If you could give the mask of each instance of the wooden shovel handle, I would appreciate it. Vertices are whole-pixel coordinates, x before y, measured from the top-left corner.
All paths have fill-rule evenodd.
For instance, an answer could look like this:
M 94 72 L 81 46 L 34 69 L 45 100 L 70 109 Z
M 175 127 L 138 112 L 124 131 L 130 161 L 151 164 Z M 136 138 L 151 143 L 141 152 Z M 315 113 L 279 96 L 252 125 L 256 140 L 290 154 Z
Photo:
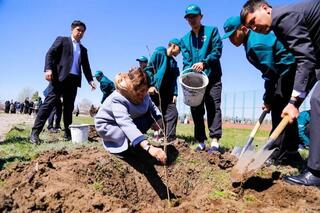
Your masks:
M 274 140 L 273 141 L 277 139 L 277 138 L 282 132 L 289 122 L 290 118 L 289 120 L 289 115 L 285 115 L 274 131 L 272 133 L 269 138 L 270 139 Z
M 265 117 L 268 112 L 264 110 L 260 116 L 258 120 L 255 125 L 250 134 L 250 138 L 254 138 L 254 137 L 256 133 L 260 127 Z

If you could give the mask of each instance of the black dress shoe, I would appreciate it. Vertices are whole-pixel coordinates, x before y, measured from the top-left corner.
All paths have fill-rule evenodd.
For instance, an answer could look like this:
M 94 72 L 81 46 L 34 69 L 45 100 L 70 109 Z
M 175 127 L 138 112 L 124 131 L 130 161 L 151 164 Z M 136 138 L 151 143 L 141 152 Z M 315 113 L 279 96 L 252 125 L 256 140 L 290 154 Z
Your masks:
M 41 141 L 38 134 L 35 132 L 33 130 L 30 136 L 30 142 L 37 145 L 41 144 Z
M 64 135 L 64 140 L 69 141 L 71 140 L 71 134 L 68 134 L 66 131 Z
M 286 182 L 294 184 L 297 184 L 309 186 L 320 186 L 320 177 L 318 177 L 312 174 L 310 171 L 306 170 L 305 172 L 299 175 L 295 176 L 285 176 L 284 179 Z

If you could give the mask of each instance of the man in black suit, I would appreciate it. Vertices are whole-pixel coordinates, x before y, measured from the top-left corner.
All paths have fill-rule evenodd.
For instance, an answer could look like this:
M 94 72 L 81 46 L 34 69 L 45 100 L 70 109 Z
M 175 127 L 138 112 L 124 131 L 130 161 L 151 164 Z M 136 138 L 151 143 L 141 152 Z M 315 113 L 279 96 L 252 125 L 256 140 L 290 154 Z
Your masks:
M 81 69 L 90 85 L 94 90 L 96 87 L 93 80 L 88 58 L 87 50 L 80 42 L 86 30 L 86 26 L 83 22 L 75 20 L 71 25 L 71 37 L 57 37 L 56 39 L 46 54 L 45 65 L 45 79 L 50 82 L 49 87 L 50 87 L 49 92 L 39 110 L 30 137 L 30 141 L 36 144 L 40 143 L 39 135 L 43 128 L 53 108 L 56 104 L 59 98 L 62 96 L 64 101 L 64 105 L 63 116 L 65 132 L 64 137 L 67 140 L 71 140 L 71 134 L 68 126 L 72 123 L 72 113 L 74 108 L 74 104 L 77 92 L 77 87 L 81 87 Z
M 299 107 L 311 88 L 315 83 L 315 76 L 319 82 L 320 74 L 319 70 L 320 66 L 320 0 L 313 0 L 277 8 L 272 8 L 265 0 L 249 0 L 243 7 L 241 14 L 242 23 L 253 30 L 262 33 L 267 33 L 273 30 L 278 39 L 294 54 L 297 62 L 297 67 L 295 75 L 294 85 L 290 100 L 287 106 L 282 110 L 282 116 L 289 115 L 291 122 L 299 116 Z M 307 168 L 302 174 L 295 176 L 288 176 L 284 179 L 290 183 L 306 185 L 320 186 L 320 107 L 320 85 L 319 83 L 315 85 L 310 101 L 311 109 L 310 134 L 310 149 Z

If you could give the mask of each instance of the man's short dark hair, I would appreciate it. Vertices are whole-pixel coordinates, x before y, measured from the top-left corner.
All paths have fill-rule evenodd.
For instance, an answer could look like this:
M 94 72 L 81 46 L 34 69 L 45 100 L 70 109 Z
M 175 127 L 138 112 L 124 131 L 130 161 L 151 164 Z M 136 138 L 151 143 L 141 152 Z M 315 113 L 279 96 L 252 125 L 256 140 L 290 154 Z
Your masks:
M 71 25 L 71 29 L 74 29 L 75 27 L 82 26 L 84 28 L 84 32 L 86 29 L 86 25 L 82 22 L 80 20 L 76 20 L 74 21 L 73 21 Z
M 251 13 L 255 12 L 255 10 L 261 6 L 263 4 L 265 4 L 271 7 L 268 3 L 267 1 L 263 0 L 248 0 L 243 6 L 243 7 L 240 13 L 241 22 L 244 26 L 245 24 L 245 20 L 248 14 Z

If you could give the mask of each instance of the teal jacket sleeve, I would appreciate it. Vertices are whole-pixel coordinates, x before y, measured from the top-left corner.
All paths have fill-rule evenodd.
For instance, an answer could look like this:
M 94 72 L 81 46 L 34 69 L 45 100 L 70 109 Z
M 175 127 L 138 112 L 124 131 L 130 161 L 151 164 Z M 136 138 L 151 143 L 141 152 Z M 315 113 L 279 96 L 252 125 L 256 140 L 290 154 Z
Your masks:
M 306 127 L 307 125 L 310 121 L 310 111 L 304 111 L 300 113 L 297 119 L 298 128 L 299 136 L 300 140 L 306 145 L 310 144 L 309 143 L 309 138 L 306 134 Z
M 174 72 L 175 76 L 174 81 L 175 79 L 174 91 L 173 95 L 176 96 L 178 96 L 178 89 L 177 78 L 179 77 L 180 73 L 179 69 L 177 65 L 177 63 L 175 60 L 175 68 Z
M 212 37 L 211 42 L 212 47 L 211 51 L 203 61 L 204 62 L 207 64 L 210 64 L 216 60 L 219 60 L 221 56 L 222 52 L 222 47 L 223 47 L 221 38 L 218 31 L 218 28 L 214 27 L 212 32 L 211 39 Z
M 190 33 L 189 33 L 181 39 L 181 50 L 183 58 L 183 70 L 184 70 L 191 67 L 192 65 L 192 57 L 190 51 L 190 47 L 188 48 L 189 45 L 188 42 L 190 39 Z
M 161 86 L 161 81 L 164 74 L 165 73 L 167 64 L 166 55 L 159 51 L 155 51 L 152 55 L 149 61 L 147 68 L 145 69 L 149 77 L 150 82 L 150 86 L 153 86 L 157 88 L 158 90 Z
M 274 48 L 274 58 L 276 69 L 277 73 L 278 71 L 279 76 L 281 76 L 288 72 L 289 72 L 293 65 L 297 64 L 296 63 L 294 55 L 288 50 L 285 47 L 279 40 L 276 40 L 276 42 Z
M 271 104 L 275 91 L 276 78 L 277 80 L 279 76 L 276 76 L 276 71 L 274 65 L 274 61 L 273 50 L 272 46 L 268 46 L 260 44 L 251 47 L 248 53 L 249 56 L 253 65 L 262 72 L 262 77 L 265 81 L 264 88 L 265 86 L 265 92 L 263 96 L 263 99 L 266 104 Z
M 114 83 L 111 81 L 109 82 L 108 82 L 105 84 L 101 84 L 101 89 L 103 93 L 103 96 L 101 102 L 102 104 L 104 101 L 115 89 Z
M 174 96 L 178 97 L 176 96 L 178 96 L 178 85 L 176 80 L 175 82 L 174 92 Z M 178 75 L 179 77 L 179 74 Z
M 151 86 L 155 85 L 155 81 L 154 74 L 155 73 L 153 65 L 149 64 L 148 65 L 145 69 L 144 69 L 148 76 L 150 86 Z

